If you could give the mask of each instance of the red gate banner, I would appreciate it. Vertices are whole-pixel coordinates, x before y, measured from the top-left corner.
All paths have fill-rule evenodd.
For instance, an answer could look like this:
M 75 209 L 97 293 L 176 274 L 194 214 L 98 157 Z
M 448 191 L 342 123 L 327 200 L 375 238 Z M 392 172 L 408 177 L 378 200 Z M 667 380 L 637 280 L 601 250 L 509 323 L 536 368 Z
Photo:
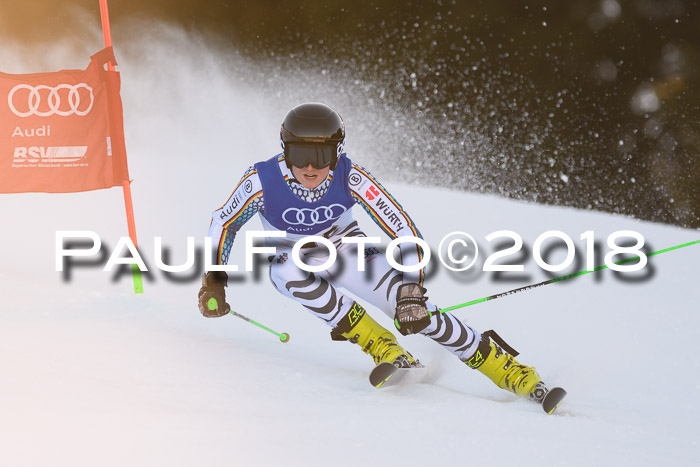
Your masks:
M 79 192 L 119 186 L 129 178 L 123 132 L 123 115 L 120 94 L 120 78 L 118 72 L 104 70 L 107 61 L 116 64 L 111 46 L 92 56 L 89 66 L 84 70 L 65 70 L 51 73 L 19 74 L 0 73 L 0 193 L 44 192 L 51 193 Z

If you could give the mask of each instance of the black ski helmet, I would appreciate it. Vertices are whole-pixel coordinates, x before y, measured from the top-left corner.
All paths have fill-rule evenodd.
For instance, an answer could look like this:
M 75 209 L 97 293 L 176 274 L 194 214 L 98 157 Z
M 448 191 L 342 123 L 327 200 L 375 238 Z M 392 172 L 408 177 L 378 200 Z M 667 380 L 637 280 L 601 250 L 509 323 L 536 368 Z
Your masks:
M 345 132 L 344 122 L 338 113 L 327 105 L 320 103 L 306 103 L 295 106 L 287 113 L 281 126 L 280 137 L 286 160 L 287 165 L 291 170 L 291 166 L 306 167 L 309 163 L 316 168 L 322 168 L 328 166 L 333 170 L 337 162 L 339 156 L 343 151 Z

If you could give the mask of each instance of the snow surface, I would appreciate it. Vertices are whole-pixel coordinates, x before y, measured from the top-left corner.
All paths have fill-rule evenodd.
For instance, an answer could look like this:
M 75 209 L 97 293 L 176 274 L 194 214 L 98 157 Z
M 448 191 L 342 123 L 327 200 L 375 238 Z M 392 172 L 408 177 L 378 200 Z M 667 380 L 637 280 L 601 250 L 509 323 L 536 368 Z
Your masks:
M 700 320 L 697 285 L 700 244 L 650 258 L 650 276 L 630 284 L 605 271 L 455 311 L 464 321 L 480 330 L 494 329 L 522 353 L 518 360 L 536 366 L 550 386 L 563 385 L 570 393 L 555 417 L 501 389 L 422 336 L 401 337 L 400 341 L 431 368 L 431 381 L 424 384 L 375 390 L 366 379 L 373 363 L 354 345 L 330 341 L 327 328 L 299 306 L 276 293 L 262 270 L 256 279 L 245 273 L 227 289 L 232 308 L 292 337 L 287 344 L 237 318 L 203 319 L 196 308 L 198 279 L 173 284 L 157 271 L 145 283 L 145 294 L 135 297 L 128 275 L 115 282 L 98 268 L 77 268 L 68 282 L 55 269 L 55 231 L 60 230 L 95 230 L 110 248 L 126 233 L 120 189 L 61 195 L 32 194 L 0 196 L 3 218 L 0 248 L 0 466 L 78 466 L 429 465 L 698 465 L 700 429 Z M 247 166 L 276 152 L 278 125 L 283 112 L 307 96 L 298 93 L 282 98 L 236 82 L 224 73 L 215 55 L 204 53 L 196 43 L 155 42 L 146 59 L 127 46 L 120 57 L 130 165 L 139 241 L 148 264 L 153 265 L 153 238 L 160 235 L 173 252 L 172 263 L 184 262 L 186 236 L 195 236 L 200 246 L 212 211 L 222 204 Z M 530 204 L 403 183 L 386 183 L 434 248 L 449 231 L 469 231 L 486 253 L 494 250 L 483 237 L 502 228 L 517 231 L 531 248 L 536 236 L 550 229 L 565 231 L 581 247 L 580 234 L 591 229 L 602 242 L 614 230 L 637 230 L 654 251 L 700 238 L 699 232 L 643 222 L 623 217 Z M 527 278 L 510 282 L 496 281 L 486 273 L 452 273 L 439 267 L 427 283 L 431 300 L 444 307 L 547 279 L 530 258 L 525 262 Z M 355 215 L 367 234 L 382 235 L 361 209 Z M 371 170 L 373 164 L 349 141 L 350 156 Z M 388 318 L 370 307 L 371 314 L 387 327 L 393 326 Z M 242 258 L 242 244 L 237 243 L 233 257 Z M 256 218 L 246 228 L 261 229 Z M 75 68 L 87 64 L 73 57 Z M 353 118 L 345 120 L 352 135 Z

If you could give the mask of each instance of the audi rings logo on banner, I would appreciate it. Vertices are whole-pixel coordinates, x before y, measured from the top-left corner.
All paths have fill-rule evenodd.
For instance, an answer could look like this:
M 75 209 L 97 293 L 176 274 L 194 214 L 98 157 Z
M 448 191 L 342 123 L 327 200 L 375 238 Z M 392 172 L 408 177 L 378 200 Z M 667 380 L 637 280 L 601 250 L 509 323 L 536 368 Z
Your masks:
M 324 223 L 339 218 L 347 209 L 338 203 L 327 206 L 322 206 L 314 209 L 306 208 L 289 208 L 283 212 L 282 219 L 290 225 L 298 225 L 311 226 Z
M 88 114 L 92 108 L 94 103 L 93 89 L 85 83 L 80 83 L 75 85 L 65 84 L 60 84 L 54 87 L 43 85 L 32 86 L 25 84 L 18 84 L 11 89 L 8 95 L 8 104 L 11 111 L 18 117 L 28 117 L 34 115 L 41 117 L 46 117 L 54 115 L 65 116 L 75 115 L 84 116 Z M 85 98 L 85 92 L 82 99 L 79 89 L 85 89 L 89 94 L 89 103 Z M 27 90 L 26 101 L 24 99 L 21 90 Z M 42 99 L 46 99 L 45 103 L 42 107 Z M 59 92 L 65 89 L 69 92 Z M 40 91 L 49 91 L 45 93 Z M 64 103 L 63 99 L 67 99 Z

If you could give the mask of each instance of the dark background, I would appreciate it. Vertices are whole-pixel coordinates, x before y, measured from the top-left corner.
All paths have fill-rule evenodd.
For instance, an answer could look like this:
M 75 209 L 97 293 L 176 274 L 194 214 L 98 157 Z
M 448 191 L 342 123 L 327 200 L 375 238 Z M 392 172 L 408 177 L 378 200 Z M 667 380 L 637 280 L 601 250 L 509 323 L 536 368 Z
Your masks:
M 275 68 L 281 74 L 302 66 L 315 66 L 327 73 L 353 78 L 357 88 L 338 92 L 355 93 L 392 118 L 385 123 L 354 131 L 372 131 L 380 142 L 385 128 L 400 129 L 401 139 L 386 134 L 386 145 L 401 145 L 402 151 L 388 151 L 380 171 L 425 183 L 546 203 L 620 213 L 686 227 L 700 228 L 700 18 L 697 2 L 679 0 L 469 1 L 412 2 L 408 1 L 211 1 L 110 1 L 111 24 L 137 17 L 147 21 L 170 21 L 213 39 L 233 52 Z M 0 8 L 0 25 L 4 35 L 31 43 L 62 36 L 76 20 L 74 5 L 83 8 L 98 21 L 98 0 L 68 0 L 60 2 L 32 1 Z

